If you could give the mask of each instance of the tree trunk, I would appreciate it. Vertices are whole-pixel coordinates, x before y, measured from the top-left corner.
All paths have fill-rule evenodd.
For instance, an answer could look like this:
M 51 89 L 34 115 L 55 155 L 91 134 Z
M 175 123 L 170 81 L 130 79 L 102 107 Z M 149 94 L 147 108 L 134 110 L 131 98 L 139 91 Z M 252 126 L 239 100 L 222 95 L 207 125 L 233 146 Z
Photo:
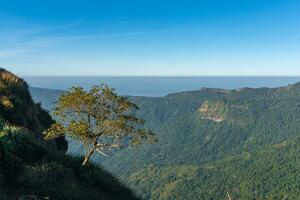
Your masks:
M 94 152 L 95 150 L 93 147 L 85 156 L 84 160 L 82 164 L 82 166 L 85 166 Z
M 84 160 L 82 164 L 82 166 L 85 166 L 86 164 L 89 160 L 92 155 L 95 151 L 97 147 L 98 136 L 96 136 L 93 141 L 93 145 L 92 143 L 93 146 L 91 150 L 86 154 Z

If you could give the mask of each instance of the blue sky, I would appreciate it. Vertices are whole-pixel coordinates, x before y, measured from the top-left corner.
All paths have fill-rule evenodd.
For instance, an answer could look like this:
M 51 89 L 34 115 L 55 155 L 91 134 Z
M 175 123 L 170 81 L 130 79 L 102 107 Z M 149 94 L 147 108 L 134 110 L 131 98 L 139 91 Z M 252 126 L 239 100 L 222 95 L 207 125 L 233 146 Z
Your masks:
M 200 0 L 196 1 L 142 0 L 135 1 L 127 0 L 70 1 L 46 0 L 28 0 L 24 1 L 0 0 L 0 65 L 20 75 L 33 75 L 112 76 L 231 76 L 300 75 L 300 0 Z

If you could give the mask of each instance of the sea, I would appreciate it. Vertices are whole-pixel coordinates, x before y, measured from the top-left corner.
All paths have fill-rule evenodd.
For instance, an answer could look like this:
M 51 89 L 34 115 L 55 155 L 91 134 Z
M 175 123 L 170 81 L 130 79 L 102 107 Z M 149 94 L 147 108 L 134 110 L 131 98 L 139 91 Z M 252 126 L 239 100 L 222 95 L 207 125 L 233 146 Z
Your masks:
M 233 89 L 237 89 L 247 87 L 253 88 L 268 87 L 275 87 L 284 86 L 300 82 L 300 77 L 61 77 L 54 77 L 36 76 L 34 77 L 23 77 L 28 83 L 30 87 L 64 90 L 68 89 L 74 86 L 80 86 L 86 89 L 88 89 L 95 85 L 99 85 L 104 83 L 113 88 L 121 95 L 144 96 L 151 96 L 155 97 L 164 96 L 173 93 L 184 91 L 198 90 L 202 88 L 212 88 Z

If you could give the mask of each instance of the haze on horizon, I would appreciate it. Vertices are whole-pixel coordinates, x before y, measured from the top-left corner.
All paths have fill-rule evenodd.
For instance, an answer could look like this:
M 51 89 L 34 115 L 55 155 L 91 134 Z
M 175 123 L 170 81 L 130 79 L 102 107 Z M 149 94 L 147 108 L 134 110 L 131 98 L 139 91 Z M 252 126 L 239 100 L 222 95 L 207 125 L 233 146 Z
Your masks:
M 169 1 L 135 1 L 131 0 L 125 1 L 61 1 L 55 0 L 35 1 L 31 0 L 18 2 L 3 0 L 0 4 L 0 66 L 12 71 L 18 75 L 27 76 L 45 75 L 50 76 L 178 76 L 300 76 L 300 31 L 299 20 L 300 1 L 294 0 L 287 1 L 283 0 L 233 0 Z

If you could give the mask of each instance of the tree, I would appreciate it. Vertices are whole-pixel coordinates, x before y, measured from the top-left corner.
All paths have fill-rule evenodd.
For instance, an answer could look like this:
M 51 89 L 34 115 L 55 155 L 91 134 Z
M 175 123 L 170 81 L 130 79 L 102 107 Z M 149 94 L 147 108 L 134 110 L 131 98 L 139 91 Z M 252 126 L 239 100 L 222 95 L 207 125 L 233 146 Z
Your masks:
M 131 102 L 126 98 L 117 95 L 114 90 L 110 88 L 106 85 L 102 84 L 101 86 L 94 86 L 89 92 L 80 87 L 76 87 L 72 88 L 61 96 L 58 101 L 53 114 L 60 120 L 55 123 L 44 133 L 46 139 L 52 139 L 62 136 L 66 134 L 83 143 L 85 151 L 85 156 L 82 164 L 84 167 L 91 157 L 96 151 L 104 155 L 108 155 L 104 152 L 110 151 L 116 148 L 120 148 L 134 145 L 138 145 L 147 140 L 153 141 L 154 135 L 151 131 L 141 128 L 145 121 L 135 116 L 134 111 L 138 109 L 138 106 Z

